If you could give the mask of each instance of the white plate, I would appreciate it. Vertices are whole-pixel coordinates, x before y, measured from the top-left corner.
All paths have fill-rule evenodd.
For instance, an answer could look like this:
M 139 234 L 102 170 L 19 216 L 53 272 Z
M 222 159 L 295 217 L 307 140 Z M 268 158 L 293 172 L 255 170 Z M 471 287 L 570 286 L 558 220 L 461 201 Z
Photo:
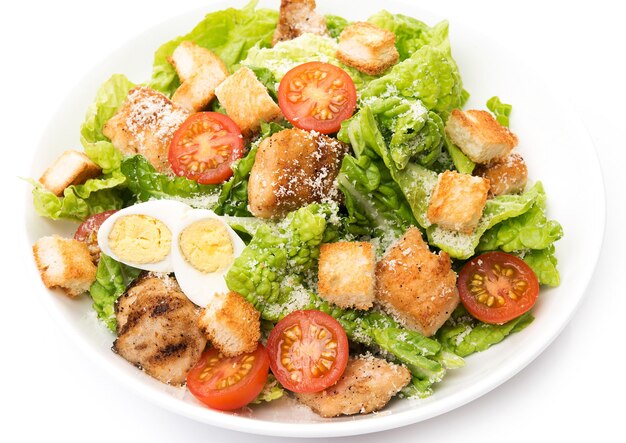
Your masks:
M 107 371 L 131 389 L 167 409 L 190 418 L 224 428 L 265 435 L 320 437 L 352 435 L 385 430 L 424 420 L 460 406 L 484 394 L 509 379 L 541 353 L 566 325 L 584 294 L 593 272 L 600 248 L 604 229 L 605 201 L 601 173 L 594 148 L 580 120 L 550 94 L 550 89 L 516 60 L 514 56 L 474 31 L 454 21 L 451 25 L 452 52 L 459 65 L 466 89 L 473 94 L 468 106 L 482 108 L 489 97 L 497 95 L 513 105 L 512 128 L 520 137 L 520 151 L 527 161 L 532 179 L 542 179 L 548 195 L 549 214 L 563 225 L 565 237 L 556 245 L 562 282 L 559 288 L 542 290 L 540 299 L 533 311 L 536 320 L 526 329 L 485 352 L 468 357 L 464 368 L 450 372 L 431 397 L 424 400 L 395 400 L 379 414 L 325 420 L 286 399 L 239 413 L 222 413 L 205 408 L 183 389 L 169 387 L 146 376 L 111 351 L 112 335 L 97 321 L 88 296 L 76 301 L 48 290 L 41 284 L 42 298 L 52 314 L 84 353 L 103 365 Z M 34 156 L 31 175 L 37 177 L 64 147 L 76 146 L 79 139 L 79 127 L 99 85 L 113 73 L 125 73 L 132 81 L 139 82 L 149 78 L 153 53 L 160 44 L 188 31 L 209 11 L 222 9 L 231 5 L 242 6 L 246 1 L 224 2 L 208 2 L 206 9 L 181 16 L 145 32 L 109 56 L 75 87 L 50 123 Z M 27 204 L 25 226 L 30 247 L 39 237 L 53 233 L 71 234 L 77 225 L 70 223 L 49 221 L 36 216 L 31 204 Z M 333 2 L 319 0 L 319 10 L 355 19 L 364 19 L 381 9 L 380 2 L 349 1 Z M 436 16 L 412 4 L 389 0 L 383 6 L 392 12 L 412 15 L 432 25 L 444 17 Z M 260 1 L 262 7 L 277 7 L 278 1 Z M 31 278 L 40 280 L 33 263 L 30 267 Z

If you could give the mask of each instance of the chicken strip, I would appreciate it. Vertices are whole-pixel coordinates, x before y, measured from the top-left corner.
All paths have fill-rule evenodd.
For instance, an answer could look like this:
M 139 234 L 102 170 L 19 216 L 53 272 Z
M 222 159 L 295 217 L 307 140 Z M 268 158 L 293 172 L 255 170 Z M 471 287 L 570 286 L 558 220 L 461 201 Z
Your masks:
M 154 277 L 149 275 L 142 278 L 123 295 L 118 302 L 116 316 L 118 323 L 118 337 L 113 344 L 113 350 L 131 363 L 143 369 L 151 376 L 165 383 L 180 385 L 184 383 L 188 372 L 198 360 L 206 345 L 206 339 L 197 325 L 198 312 L 196 307 L 180 290 L 175 280 L 169 277 Z
M 438 254 L 431 253 L 417 228 L 412 227 L 405 233 L 404 237 L 391 247 L 377 266 L 377 299 L 383 308 L 407 327 L 428 336 L 432 336 L 450 316 L 460 301 L 456 283 L 456 273 L 452 270 L 449 255 L 443 251 Z
M 311 33 L 319 35 L 328 35 L 328 30 L 324 16 L 320 15 L 315 12 L 316 6 L 315 0 L 281 0 L 279 19 L 273 38 L 272 46 L 283 41 L 291 40 L 305 33 Z
M 299 401 L 308 406 L 315 412 L 323 417 L 333 417 L 341 415 L 351 415 L 359 413 L 364 414 L 380 410 L 389 402 L 391 398 L 411 381 L 411 373 L 406 367 L 390 363 L 385 360 L 371 356 L 351 358 L 348 363 L 343 375 L 336 384 L 323 391 L 315 393 L 299 393 L 295 395 Z
M 285 129 L 263 140 L 259 146 L 255 161 L 250 174 L 248 193 L 250 211 L 258 218 L 276 218 L 307 204 L 328 199 L 335 200 L 339 198 L 339 193 L 334 183 L 340 168 L 342 159 L 348 149 L 346 145 L 330 137 L 297 129 Z

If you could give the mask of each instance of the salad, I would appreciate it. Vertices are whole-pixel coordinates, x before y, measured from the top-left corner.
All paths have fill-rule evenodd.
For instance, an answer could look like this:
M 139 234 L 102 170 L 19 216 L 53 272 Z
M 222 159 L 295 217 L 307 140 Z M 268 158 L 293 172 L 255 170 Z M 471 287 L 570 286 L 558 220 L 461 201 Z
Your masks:
M 451 52 L 447 21 L 431 27 L 413 17 L 381 11 L 361 23 L 316 12 L 315 0 L 282 0 L 279 10 L 257 9 L 255 0 L 242 8 L 210 12 L 193 30 L 157 48 L 151 78 L 140 85 L 116 73 L 100 87 L 79 131 L 84 151 L 65 151 L 33 184 L 34 207 L 42 217 L 79 221 L 74 237 L 46 236 L 34 243 L 33 254 L 44 284 L 73 297 L 91 297 L 97 317 L 112 333 L 113 351 L 157 380 L 186 388 L 202 403 L 213 409 L 231 410 L 291 395 L 325 418 L 381 410 L 394 396 L 423 398 L 432 394 L 450 370 L 461 370 L 467 356 L 485 350 L 530 325 L 541 285 L 559 285 L 554 243 L 564 235 L 560 224 L 546 216 L 546 195 L 540 181 L 528 183 L 528 171 L 510 123 L 512 106 L 493 96 L 482 109 L 463 109 L 469 96 Z

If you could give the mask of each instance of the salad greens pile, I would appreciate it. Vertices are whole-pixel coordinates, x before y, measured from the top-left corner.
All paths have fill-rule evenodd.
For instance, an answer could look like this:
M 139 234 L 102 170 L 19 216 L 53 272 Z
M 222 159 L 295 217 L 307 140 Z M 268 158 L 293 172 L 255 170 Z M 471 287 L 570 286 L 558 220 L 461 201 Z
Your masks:
M 401 61 L 382 76 L 372 78 L 340 63 L 336 58 L 337 36 L 349 22 L 338 16 L 326 16 L 331 38 L 307 34 L 271 48 L 270 44 L 278 16 L 275 10 L 257 9 L 255 0 L 241 9 L 229 9 L 210 13 L 188 34 L 163 44 L 156 52 L 149 86 L 170 96 L 181 83 L 167 59 L 182 40 L 192 40 L 216 53 L 232 72 L 240 66 L 249 66 L 275 96 L 276 85 L 289 69 L 304 62 L 321 59 L 344 68 L 354 80 L 359 98 L 357 113 L 343 123 L 337 139 L 350 144 L 353 152 L 344 157 L 337 182 L 344 198 L 342 205 L 312 204 L 291 213 L 282 222 L 251 222 L 247 205 L 248 179 L 260 140 L 290 125 L 273 123 L 263 125 L 261 136 L 249 146 L 246 155 L 233 165 L 234 176 L 222 185 L 200 185 L 188 179 L 158 173 L 143 156 L 124 157 L 102 133 L 104 123 L 113 116 L 134 84 L 122 75 L 114 75 L 100 87 L 81 127 L 81 142 L 87 155 L 104 170 L 102 176 L 68 188 L 60 198 L 33 181 L 34 206 L 39 214 L 53 219 L 64 218 L 83 220 L 93 214 L 156 198 L 180 199 L 230 217 L 246 233 L 249 243 L 226 276 L 227 285 L 254 305 L 268 325 L 297 309 L 316 308 L 331 315 L 339 321 L 352 341 L 409 367 L 414 381 L 404 391 L 405 395 L 429 396 L 433 384 L 442 380 L 446 370 L 463 366 L 463 357 L 486 349 L 528 325 L 533 317 L 528 313 L 503 325 L 486 324 L 471 318 L 461 305 L 434 337 L 428 338 L 400 326 L 394 319 L 378 310 L 364 311 L 337 308 L 317 296 L 317 264 L 320 244 L 340 240 L 373 239 L 381 252 L 411 226 L 417 226 L 425 233 L 431 247 L 445 251 L 459 264 L 479 252 L 500 250 L 518 255 L 535 271 L 541 284 L 556 286 L 559 282 L 554 244 L 564 234 L 560 225 L 546 215 L 546 195 L 540 181 L 520 195 L 504 195 L 488 200 L 478 227 L 472 234 L 453 233 L 431 224 L 426 216 L 428 200 L 440 172 L 449 169 L 471 174 L 475 164 L 445 136 L 444 126 L 451 110 L 462 107 L 468 98 L 450 48 L 447 21 L 431 27 L 411 17 L 383 11 L 369 18 L 370 22 L 394 33 Z M 103 255 L 98 265 L 97 278 L 90 291 L 97 314 L 115 332 L 114 302 L 140 272 Z M 501 124 L 508 126 L 512 107 L 494 96 L 486 104 Z M 281 396 L 282 389 L 274 383 L 260 398 L 268 401 Z

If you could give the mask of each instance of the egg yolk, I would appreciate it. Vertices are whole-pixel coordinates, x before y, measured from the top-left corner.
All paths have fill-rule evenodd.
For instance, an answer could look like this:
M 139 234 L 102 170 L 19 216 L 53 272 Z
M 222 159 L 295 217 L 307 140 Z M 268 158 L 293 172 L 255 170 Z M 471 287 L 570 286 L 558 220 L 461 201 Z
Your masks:
M 230 265 L 233 259 L 233 246 L 228 232 L 223 223 L 215 219 L 205 219 L 193 223 L 186 227 L 181 233 L 179 239 L 179 243 L 181 252 L 186 261 L 197 270 L 204 273 L 212 273 L 224 270 Z
M 170 231 L 164 223 L 157 219 L 146 215 L 127 215 L 116 220 L 109 234 L 108 239 L 110 249 L 123 262 L 142 264 L 159 262 L 166 258 L 170 251 L 171 247 L 172 235 Z

